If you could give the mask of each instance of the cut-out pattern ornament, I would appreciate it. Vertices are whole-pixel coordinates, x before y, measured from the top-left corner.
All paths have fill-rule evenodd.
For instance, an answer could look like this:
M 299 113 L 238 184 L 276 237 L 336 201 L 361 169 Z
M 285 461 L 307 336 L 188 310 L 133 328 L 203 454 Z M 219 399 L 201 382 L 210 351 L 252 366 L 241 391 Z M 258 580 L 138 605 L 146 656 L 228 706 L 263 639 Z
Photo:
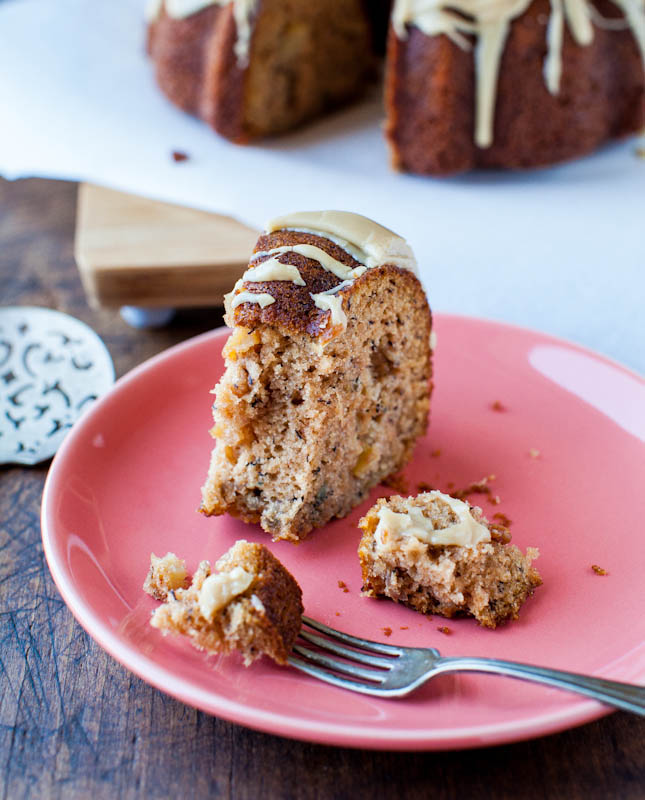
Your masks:
M 0 307 L 0 463 L 37 464 L 53 455 L 76 420 L 93 402 L 110 388 L 114 381 L 114 368 L 109 353 L 100 338 L 84 323 L 64 313 L 40 307 Z

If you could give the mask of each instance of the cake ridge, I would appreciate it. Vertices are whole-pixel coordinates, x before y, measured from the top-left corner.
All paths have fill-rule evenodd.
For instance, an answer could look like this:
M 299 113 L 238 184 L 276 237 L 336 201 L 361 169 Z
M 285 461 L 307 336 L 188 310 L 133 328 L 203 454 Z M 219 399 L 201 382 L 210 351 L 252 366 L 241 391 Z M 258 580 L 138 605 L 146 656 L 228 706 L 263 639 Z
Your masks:
M 234 50 L 239 65 L 244 66 L 248 59 L 252 31 L 251 18 L 257 7 L 258 0 L 149 0 L 146 6 L 145 13 L 146 21 L 151 22 L 157 20 L 163 9 L 172 19 L 184 19 L 212 6 L 222 6 L 232 5 L 236 26 L 237 36 L 234 46 Z

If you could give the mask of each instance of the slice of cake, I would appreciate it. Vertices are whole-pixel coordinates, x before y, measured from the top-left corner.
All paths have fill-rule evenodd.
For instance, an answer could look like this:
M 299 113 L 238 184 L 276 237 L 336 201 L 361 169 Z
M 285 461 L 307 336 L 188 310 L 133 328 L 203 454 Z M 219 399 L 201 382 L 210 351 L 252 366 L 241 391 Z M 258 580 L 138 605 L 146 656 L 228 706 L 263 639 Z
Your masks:
M 417 439 L 426 431 L 431 384 L 430 312 L 411 249 L 401 237 L 362 216 L 343 212 L 299 212 L 271 221 L 258 242 L 249 268 L 226 299 L 226 322 L 234 329 L 224 349 L 226 370 L 214 392 L 214 447 L 208 477 L 202 491 L 202 512 L 208 515 L 228 513 L 260 525 L 276 539 L 298 540 L 334 517 L 342 517 L 365 498 L 370 488 L 408 462 Z
M 505 527 L 490 524 L 482 515 L 481 509 L 437 491 L 432 491 L 413 497 L 381 498 L 359 523 L 363 533 L 358 552 L 362 570 L 364 594 L 372 597 L 383 596 L 405 604 L 422 613 L 451 617 L 464 614 L 475 617 L 481 625 L 492 628 L 509 619 L 517 619 L 521 605 L 543 581 L 530 563 L 539 556 L 538 549 L 528 547 L 526 555 L 510 543 L 510 534 Z
M 208 561 L 202 561 L 193 576 L 189 586 L 185 588 L 186 572 L 184 562 L 169 552 L 162 560 L 151 556 L 151 568 L 143 588 L 154 597 L 165 602 L 154 611 L 150 623 L 164 633 L 176 633 L 188 636 L 196 647 L 209 652 L 227 654 L 237 649 L 243 656 L 245 666 L 265 654 L 281 665 L 285 664 L 300 629 L 303 610 L 301 590 L 294 578 L 265 546 L 239 540 L 216 562 L 214 573 Z

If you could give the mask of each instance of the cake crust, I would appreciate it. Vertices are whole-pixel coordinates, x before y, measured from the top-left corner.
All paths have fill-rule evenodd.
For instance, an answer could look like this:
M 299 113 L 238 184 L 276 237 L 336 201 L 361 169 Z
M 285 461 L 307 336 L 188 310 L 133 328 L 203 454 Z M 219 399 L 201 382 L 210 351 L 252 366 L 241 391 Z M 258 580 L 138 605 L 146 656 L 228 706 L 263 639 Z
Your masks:
M 269 291 L 276 301 L 263 309 L 257 304 L 245 303 L 237 307 L 227 320 L 230 326 L 242 326 L 251 330 L 261 325 L 273 326 L 287 333 L 305 333 L 324 342 L 334 335 L 329 325 L 327 312 L 316 307 L 311 295 L 329 290 L 341 283 L 340 279 L 322 267 L 317 261 L 295 252 L 285 252 L 280 257 L 280 262 L 297 267 L 306 285 L 300 286 L 288 281 L 252 282 L 242 281 L 242 289 L 259 294 Z M 264 233 L 259 238 L 253 253 L 263 252 L 286 245 L 309 244 L 316 246 L 350 268 L 360 267 L 361 263 L 342 247 L 321 235 L 307 232 L 282 230 L 272 233 Z M 408 283 L 411 296 L 424 292 L 417 277 L 411 271 L 389 264 L 366 271 L 349 286 L 338 293 L 351 309 L 352 296 L 359 297 L 370 291 L 370 287 L 375 283 L 391 281 L 398 287 Z M 269 257 L 265 255 L 252 261 L 254 266 L 262 263 Z M 414 303 L 413 311 L 417 311 L 419 300 Z M 421 305 L 428 306 L 423 295 Z M 427 325 L 431 324 L 429 309 Z

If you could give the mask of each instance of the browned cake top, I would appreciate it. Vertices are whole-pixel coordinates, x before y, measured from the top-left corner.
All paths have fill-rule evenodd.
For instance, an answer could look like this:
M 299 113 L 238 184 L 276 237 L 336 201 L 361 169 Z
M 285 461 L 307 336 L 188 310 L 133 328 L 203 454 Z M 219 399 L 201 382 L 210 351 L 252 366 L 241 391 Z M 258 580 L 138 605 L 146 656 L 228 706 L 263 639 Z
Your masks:
M 234 308 L 227 307 L 229 325 L 238 325 L 252 329 L 261 324 L 278 327 L 289 332 L 299 333 L 305 332 L 313 337 L 332 334 L 333 324 L 330 319 L 330 310 L 318 308 L 312 296 L 345 284 L 334 296 L 341 298 L 343 307 L 347 309 L 352 302 L 347 299 L 358 290 L 368 273 L 387 271 L 417 282 L 417 278 L 410 270 L 389 264 L 369 269 L 353 279 L 345 281 L 334 273 L 324 268 L 318 260 L 293 251 L 278 253 L 280 263 L 296 267 L 305 285 L 299 285 L 289 280 L 252 281 L 240 279 L 230 296 L 229 302 L 242 292 L 269 296 L 273 300 L 264 307 L 254 302 L 244 302 Z M 260 255 L 251 257 L 250 268 L 257 267 L 271 258 L 269 252 L 283 246 L 310 245 L 320 249 L 349 269 L 365 269 L 364 265 L 341 246 L 323 236 L 309 232 L 281 230 L 271 233 L 261 234 L 253 252 Z
M 264 308 L 254 303 L 244 303 L 233 310 L 233 322 L 252 329 L 259 324 L 278 325 L 291 331 L 305 331 L 313 336 L 319 335 L 326 326 L 325 322 L 329 312 L 316 307 L 311 295 L 329 290 L 342 282 L 336 275 L 324 269 L 318 261 L 295 252 L 280 253 L 280 262 L 297 267 L 306 285 L 301 286 L 289 281 L 277 281 L 257 282 L 243 281 L 240 288 L 251 293 L 269 293 L 276 301 Z M 257 266 L 270 258 L 267 251 L 287 245 L 308 244 L 318 247 L 338 261 L 352 269 L 361 266 L 346 250 L 328 239 L 312 233 L 283 230 L 273 233 L 264 234 L 259 237 L 254 252 L 265 254 L 251 259 L 250 266 Z M 340 293 L 346 292 L 352 287 L 348 287 Z

